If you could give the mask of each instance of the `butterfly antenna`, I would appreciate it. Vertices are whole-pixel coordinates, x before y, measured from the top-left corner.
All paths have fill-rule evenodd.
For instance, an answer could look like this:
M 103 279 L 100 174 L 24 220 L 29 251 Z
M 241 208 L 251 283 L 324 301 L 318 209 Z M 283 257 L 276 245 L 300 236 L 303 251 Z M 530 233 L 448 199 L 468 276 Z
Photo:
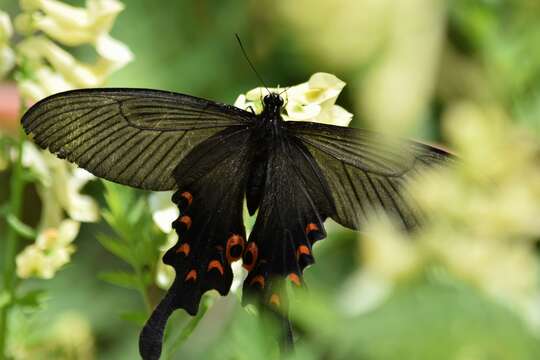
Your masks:
M 288 94 L 287 92 L 290 88 L 290 86 L 286 87 L 283 91 L 279 92 L 279 94 L 277 95 L 281 96 L 284 92 L 286 96 L 285 100 L 285 104 L 284 105 L 285 107 L 288 103 Z
M 254 66 L 250 60 L 238 34 L 235 34 L 235 36 L 238 42 L 242 52 L 249 65 L 265 88 L 268 92 L 270 95 L 271 93 L 268 88 L 268 87 L 260 75 L 257 71 Z

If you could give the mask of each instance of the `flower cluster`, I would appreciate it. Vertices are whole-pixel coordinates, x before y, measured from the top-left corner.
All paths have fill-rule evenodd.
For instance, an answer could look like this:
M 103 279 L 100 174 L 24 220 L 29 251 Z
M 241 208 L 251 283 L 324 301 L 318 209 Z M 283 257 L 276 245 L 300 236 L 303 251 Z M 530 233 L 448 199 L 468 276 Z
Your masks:
M 13 67 L 15 63 L 15 54 L 9 45 L 9 41 L 13 34 L 13 30 L 11 22 L 9 17 L 5 12 L 0 11 L 0 79 L 2 79 Z
M 52 154 L 37 149 L 33 143 L 25 142 L 23 145 L 22 164 L 37 180 L 37 190 L 42 202 L 41 218 L 38 228 L 38 234 L 35 243 L 26 247 L 16 258 L 17 274 L 20 278 L 36 277 L 48 279 L 53 277 L 57 270 L 67 263 L 75 249 L 72 243 L 78 234 L 80 222 L 95 222 L 98 218 L 98 207 L 96 203 L 91 197 L 80 193 L 84 185 L 90 180 L 94 179 L 93 175 L 82 169 L 77 168 L 73 165 L 58 159 Z M 64 218 L 66 213 L 69 218 Z
M 57 269 L 69 262 L 71 254 L 75 251 L 72 241 L 75 239 L 79 229 L 79 223 L 72 220 L 64 220 L 58 228 L 47 228 L 40 233 L 35 243 L 25 248 L 18 256 L 16 260 L 17 264 L 17 275 L 22 278 L 27 278 L 33 276 L 48 279 L 53 277 Z
M 263 111 L 263 98 L 269 91 L 273 93 L 281 93 L 285 100 L 285 111 L 283 118 L 290 121 L 310 121 L 330 124 L 342 126 L 348 126 L 352 118 L 352 114 L 347 111 L 342 107 L 335 104 L 338 97 L 345 85 L 345 83 L 332 74 L 324 73 L 314 73 L 307 82 L 294 86 L 288 87 L 284 89 L 274 88 L 268 89 L 259 87 L 251 90 L 246 93 L 239 96 L 234 105 L 245 110 L 253 109 L 257 114 Z
M 100 86 L 112 72 L 124 66 L 133 59 L 133 55 L 125 45 L 111 37 L 109 33 L 116 17 L 123 9 L 123 5 L 115 0 L 88 0 L 85 8 L 79 8 L 68 5 L 55 0 L 21 0 L 21 8 L 25 11 L 15 19 L 15 25 L 18 32 L 27 36 L 24 40 L 17 45 L 17 52 L 21 62 L 32 68 L 32 76 L 24 79 L 19 83 L 20 90 L 24 97 L 31 101 L 36 101 L 50 94 L 75 88 Z M 71 47 L 89 44 L 95 48 L 98 58 L 96 62 L 92 64 L 82 63 L 56 43 Z
M 389 283 L 394 283 L 427 267 L 437 266 L 456 277 L 476 286 L 520 313 L 534 326 L 540 325 L 540 318 L 536 317 L 540 291 L 539 265 L 534 248 L 540 234 L 540 168 L 538 161 L 540 150 L 538 139 L 513 124 L 503 111 L 496 107 L 484 107 L 470 103 L 461 103 L 453 106 L 444 118 L 445 132 L 461 158 L 451 166 L 430 171 L 411 181 L 409 189 L 425 212 L 430 215 L 430 219 L 420 232 L 409 235 L 392 228 L 387 221 L 373 221 L 367 229 L 367 235 L 363 240 L 363 258 L 366 271 Z
M 111 37 L 109 33 L 117 16 L 124 8 L 118 0 L 88 0 L 84 8 L 74 7 L 56 0 L 21 0 L 20 5 L 23 12 L 14 19 L 15 29 L 23 38 L 14 46 L 9 45 L 13 30 L 8 15 L 0 11 L 0 78 L 13 69 L 20 94 L 27 103 L 32 103 L 54 93 L 77 88 L 101 86 L 108 76 L 132 60 L 134 56 L 125 45 Z M 75 248 L 72 243 L 78 232 L 80 222 L 92 222 L 98 219 L 98 207 L 93 199 L 80 193 L 84 185 L 94 178 L 91 174 L 55 157 L 48 152 L 37 149 L 33 143 L 24 141 L 21 148 L 21 164 L 35 179 L 38 193 L 42 201 L 41 219 L 38 226 L 36 243 L 27 246 L 16 258 L 18 276 L 22 278 L 32 277 L 51 278 L 59 268 L 69 261 Z M 80 62 L 66 47 L 75 47 L 90 44 L 97 54 L 97 60 L 93 63 Z M 16 148 L 6 152 L 1 150 L 0 167 L 6 167 L 19 156 Z

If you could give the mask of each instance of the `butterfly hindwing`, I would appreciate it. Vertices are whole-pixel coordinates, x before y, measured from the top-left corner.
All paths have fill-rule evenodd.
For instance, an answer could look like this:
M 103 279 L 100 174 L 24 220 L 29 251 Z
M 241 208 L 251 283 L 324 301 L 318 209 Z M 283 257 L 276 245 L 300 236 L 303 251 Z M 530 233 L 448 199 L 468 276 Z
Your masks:
M 249 294 L 258 294 L 265 302 L 275 305 L 280 305 L 282 301 L 278 284 L 281 278 L 286 277 L 296 285 L 301 285 L 303 269 L 314 261 L 312 253 L 312 246 L 315 241 L 325 237 L 324 220 L 334 212 L 333 202 L 326 181 L 321 175 L 320 169 L 305 147 L 294 139 L 284 136 L 271 143 L 269 149 L 265 172 L 266 174 L 264 193 L 261 200 L 256 222 L 250 236 L 243 259 L 244 265 L 249 272 L 248 276 L 244 282 L 244 303 L 250 302 Z
M 176 186 L 172 171 L 192 148 L 205 139 L 229 126 L 241 126 L 252 121 L 253 114 L 234 107 L 186 95 L 163 91 L 142 89 L 83 89 L 56 94 L 41 101 L 32 107 L 23 117 L 22 123 L 27 133 L 32 134 L 36 143 L 61 157 L 75 163 L 100 177 L 119 183 L 150 190 L 171 190 Z
M 182 308 L 192 315 L 197 313 L 201 297 L 207 290 L 215 289 L 222 295 L 226 295 L 229 291 L 232 281 L 231 263 L 241 258 L 245 245 L 245 230 L 242 217 L 243 213 L 243 202 L 250 158 L 248 143 L 251 135 L 246 127 L 238 129 L 233 127 L 212 136 L 195 147 L 182 161 L 173 172 L 179 188 L 172 197 L 179 208 L 181 214 L 173 224 L 179 238 L 178 243 L 166 252 L 163 261 L 175 269 L 176 277 L 168 293 L 143 330 L 141 337 L 141 353 L 151 358 L 151 354 L 161 348 L 161 337 L 156 337 L 155 333 L 162 334 L 167 318 L 174 309 Z
M 375 211 L 382 210 L 397 219 L 401 220 L 404 227 L 410 229 L 417 227 L 421 220 L 421 215 L 404 188 L 404 183 L 410 175 L 418 173 L 422 167 L 436 165 L 448 160 L 449 154 L 442 150 L 422 144 L 409 141 L 390 139 L 369 131 L 343 127 L 305 122 L 287 122 L 287 130 L 303 143 L 319 164 L 326 179 L 335 202 L 336 212 L 333 218 L 339 223 L 347 227 L 358 230 L 369 215 Z

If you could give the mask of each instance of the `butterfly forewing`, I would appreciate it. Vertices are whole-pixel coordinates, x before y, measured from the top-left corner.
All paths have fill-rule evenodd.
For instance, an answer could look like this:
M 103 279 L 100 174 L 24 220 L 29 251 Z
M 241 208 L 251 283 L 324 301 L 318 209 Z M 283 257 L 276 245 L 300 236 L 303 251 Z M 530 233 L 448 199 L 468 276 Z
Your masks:
M 245 126 L 253 121 L 253 114 L 237 108 L 186 95 L 163 91 L 140 89 L 83 89 L 61 93 L 47 98 L 36 104 L 24 115 L 22 122 L 26 132 L 33 135 L 36 143 L 61 157 L 71 161 L 100 177 L 123 184 L 150 190 L 170 190 L 176 187 L 172 171 L 192 148 L 208 137 L 230 126 Z
M 368 216 L 376 211 L 382 210 L 391 216 L 401 220 L 405 228 L 412 229 L 419 224 L 421 215 L 405 188 L 404 183 L 410 175 L 417 173 L 423 167 L 439 164 L 447 160 L 449 156 L 446 152 L 426 145 L 408 141 L 390 139 L 369 131 L 307 122 L 287 122 L 288 131 L 302 141 L 321 167 L 322 173 L 327 181 L 335 203 L 336 212 L 333 217 L 338 223 L 353 229 L 360 229 Z

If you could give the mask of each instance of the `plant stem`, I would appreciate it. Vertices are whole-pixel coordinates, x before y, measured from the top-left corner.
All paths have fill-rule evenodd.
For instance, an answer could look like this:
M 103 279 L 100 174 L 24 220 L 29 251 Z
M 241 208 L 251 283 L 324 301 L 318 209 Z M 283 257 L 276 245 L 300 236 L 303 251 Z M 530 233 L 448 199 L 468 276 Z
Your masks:
M 18 241 L 18 235 L 12 226 L 7 226 L 6 233 L 4 255 L 3 282 L 2 294 L 8 298 L 8 303 L 0 309 L 0 360 L 7 359 L 6 349 L 8 333 L 8 319 L 15 295 L 16 278 L 15 273 L 15 260 Z M 9 193 L 10 197 L 9 202 L 9 215 L 17 219 L 20 219 L 24 184 L 23 175 L 22 160 L 23 142 L 25 137 L 21 128 L 17 150 L 17 157 L 13 166 L 10 182 Z

